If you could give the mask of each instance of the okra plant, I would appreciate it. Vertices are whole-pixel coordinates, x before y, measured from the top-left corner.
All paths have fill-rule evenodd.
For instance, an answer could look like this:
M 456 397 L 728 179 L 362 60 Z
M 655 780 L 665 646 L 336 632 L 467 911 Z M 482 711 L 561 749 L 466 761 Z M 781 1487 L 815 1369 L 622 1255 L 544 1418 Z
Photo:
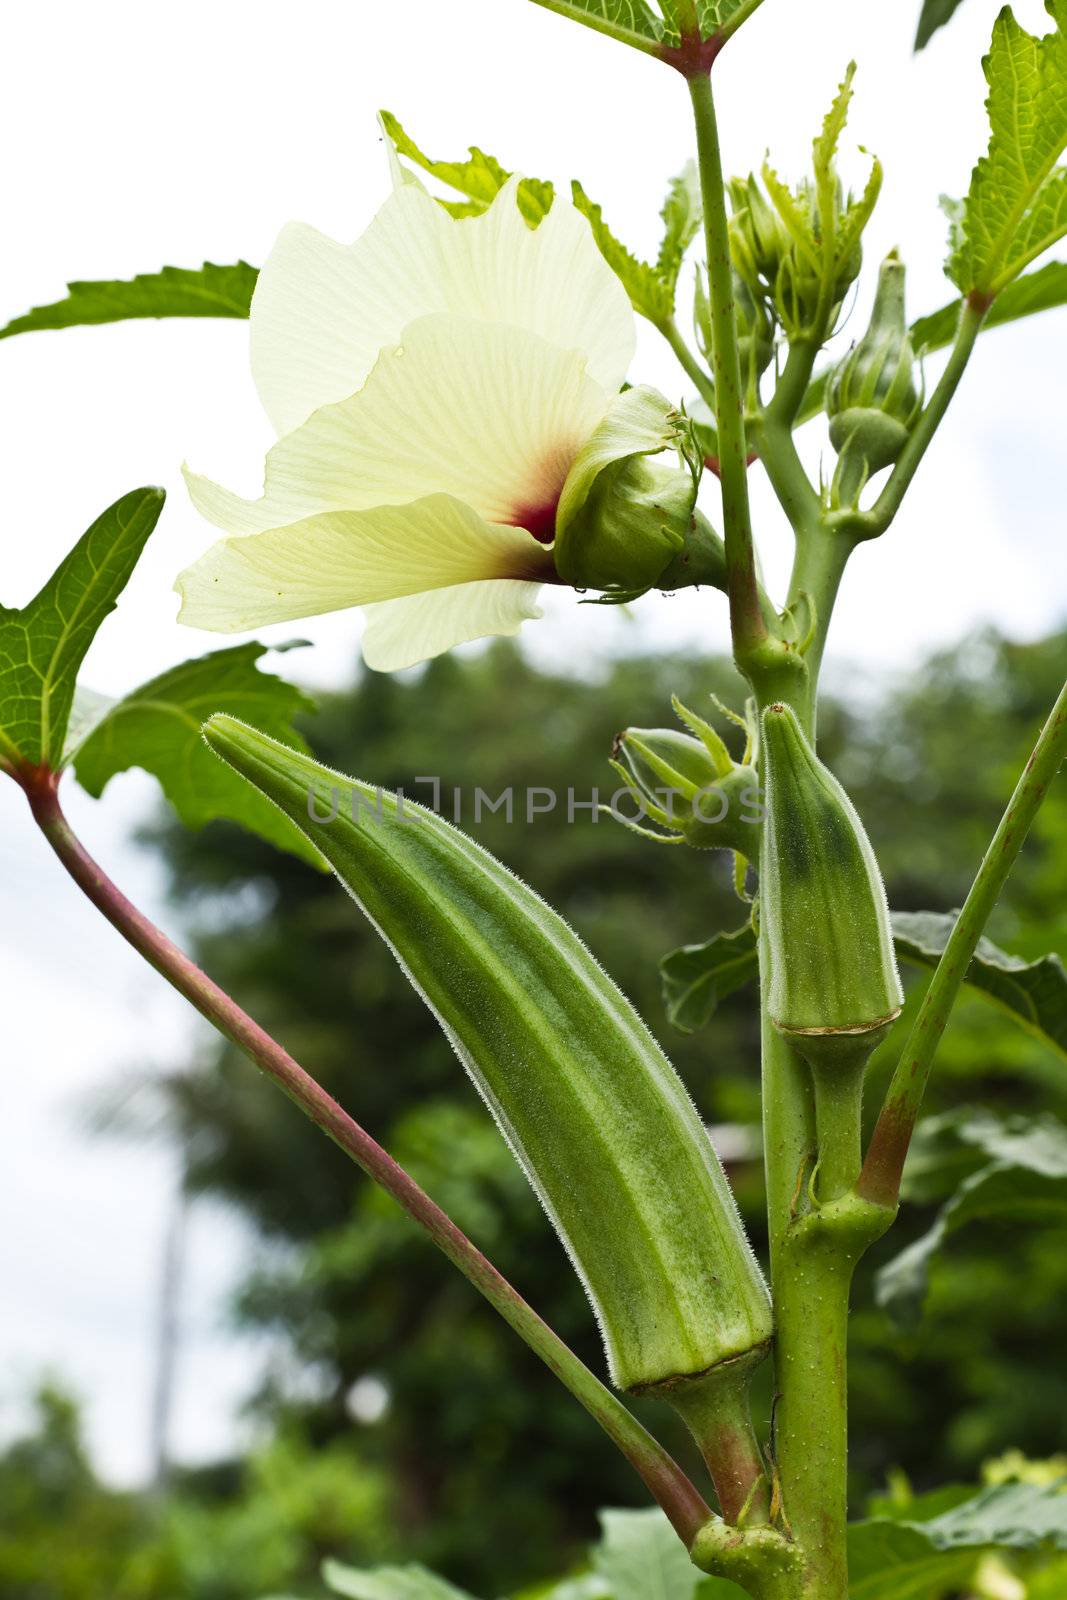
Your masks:
M 161 491 L 136 489 L 102 514 L 25 609 L 0 609 L 0 761 L 65 870 L 118 932 L 413 1217 L 609 1434 L 661 1509 L 648 1540 L 671 1533 L 710 1597 L 742 1592 L 762 1600 L 843 1600 L 863 1596 L 939 1594 L 961 1575 L 960 1552 L 1067 1544 L 1067 1498 L 1054 1486 L 995 1489 L 923 1526 L 846 1522 L 846 1348 L 850 1285 L 858 1260 L 895 1222 L 904 1164 L 942 1032 L 960 988 L 1011 962 L 982 939 L 984 925 L 1067 750 L 1067 686 L 1049 714 L 958 916 L 891 919 L 873 845 L 847 793 L 817 753 L 818 679 L 842 576 L 856 547 L 891 533 L 984 329 L 1067 302 L 1067 264 L 1043 259 L 1067 229 L 1067 0 L 1048 0 L 1049 31 L 1034 37 L 1005 9 L 986 57 L 990 135 L 964 198 L 950 203 L 949 303 L 908 325 L 904 251 L 867 263 L 863 239 L 883 178 L 876 158 L 854 193 L 837 172 L 854 85 L 851 64 L 813 142 L 751 174 L 723 172 L 714 91 L 757 0 L 534 0 L 554 12 L 603 36 L 605 72 L 617 47 L 639 51 L 691 101 L 695 154 L 669 186 L 656 262 L 635 260 L 582 189 L 512 174 L 480 148 L 453 162 L 428 158 L 392 114 L 382 114 L 393 189 L 361 239 L 344 246 L 296 222 L 285 226 L 265 265 L 166 270 L 125 283 L 71 285 L 69 297 L 10 322 L 3 335 L 139 316 L 250 316 L 252 374 L 277 434 L 257 501 L 187 473 L 192 504 L 224 534 L 177 581 L 183 625 L 222 634 L 362 606 L 367 666 L 391 672 L 538 617 L 538 588 L 553 584 L 603 604 L 656 604 L 655 593 L 694 586 L 728 596 L 731 650 L 749 690 L 744 705 L 675 705 L 666 727 L 626 729 L 615 741 L 613 813 L 639 836 L 634 851 L 669 846 L 732 857 L 738 922 L 664 962 L 668 987 L 751 980 L 762 1023 L 762 1105 L 770 1259 L 756 1261 L 713 1146 L 680 1080 L 641 1018 L 559 915 L 468 836 L 411 797 L 323 768 L 291 726 L 306 697 L 257 665 L 266 647 L 245 641 L 198 657 L 110 703 L 78 680 L 82 657 L 120 595 L 163 508 Z M 133 906 L 73 835 L 59 801 L 66 772 L 93 795 L 132 765 L 151 771 L 188 825 L 229 816 L 338 878 L 432 1011 L 552 1220 L 602 1329 L 609 1386 L 584 1366 L 469 1240 L 338 1102 Z M 796 536 L 788 593 L 765 590 L 748 494 L 753 473 L 765 472 Z M 633 1416 L 621 1396 L 648 1394 L 679 1413 L 699 1446 L 707 1481 L 694 1482 Z M 671 395 L 631 379 L 636 314 L 658 329 L 680 364 Z M 331 1576 L 345 1594 L 440 1594 L 430 1576 L 346 1573 Z M 897 958 L 917 951 L 934 972 L 913 1026 L 904 1030 Z M 872 1049 L 888 1039 L 898 1062 L 883 1103 L 863 1122 L 863 1083 Z M 830 439 L 817 482 L 805 468 L 795 434 L 823 414 Z M 850 342 L 842 332 L 863 275 L 877 280 L 869 326 Z M 748 1385 L 763 1362 L 773 1363 L 773 1417 L 752 1417 Z

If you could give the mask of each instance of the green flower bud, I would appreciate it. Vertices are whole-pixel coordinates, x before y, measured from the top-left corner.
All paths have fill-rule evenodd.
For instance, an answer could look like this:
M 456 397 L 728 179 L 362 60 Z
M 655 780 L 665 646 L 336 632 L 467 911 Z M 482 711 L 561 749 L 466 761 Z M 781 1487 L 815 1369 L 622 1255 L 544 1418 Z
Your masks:
M 662 396 L 647 388 L 635 388 L 622 395 L 579 453 L 564 486 L 557 513 L 554 561 L 561 580 L 575 587 L 639 594 L 652 586 L 684 550 L 692 527 L 697 489 L 697 472 L 678 454 L 685 444 L 682 417 Z
M 760 916 L 769 944 L 771 974 L 766 1005 L 774 1025 L 789 1036 L 815 1069 L 864 1060 L 902 1008 L 903 996 L 896 965 L 886 897 L 878 866 L 863 826 L 844 789 L 813 752 L 791 708 L 774 703 L 762 715 L 766 815 L 760 861 Z
M 767 279 L 775 313 L 790 341 L 816 333 L 823 340 L 832 332 L 849 289 L 858 276 L 862 262 L 861 234 L 877 193 L 877 183 L 872 181 L 860 199 L 845 191 L 832 169 L 824 174 L 825 184 L 805 179 L 791 189 L 765 164 L 763 174 L 770 198 L 780 218 L 788 246 L 779 251 L 773 273 Z
M 883 261 L 869 329 L 833 371 L 826 391 L 831 443 L 842 458 L 837 477 L 839 495 L 846 479 L 849 485 L 893 464 L 899 457 L 921 408 L 921 398 L 915 375 L 915 356 L 905 315 L 905 266 L 894 251 Z
M 733 179 L 727 184 L 732 213 L 729 225 L 729 239 L 732 259 L 736 270 L 752 285 L 761 280 L 766 284 L 774 284 L 782 260 L 792 249 L 789 235 L 780 217 L 764 194 L 754 174 L 750 174 L 747 180 Z
M 758 774 L 748 762 L 735 763 L 726 746 L 714 729 L 675 698 L 672 705 L 691 733 L 670 729 L 627 728 L 614 742 L 612 766 L 640 805 L 641 817 L 653 821 L 665 832 L 655 833 L 640 826 L 636 819 L 623 819 L 637 831 L 668 843 L 687 843 L 697 848 L 726 848 L 753 859 L 757 854 L 762 816 Z
M 732 274 L 741 381 L 754 390 L 760 377 L 773 358 L 775 323 L 765 296 L 760 292 L 754 292 L 748 279 L 735 269 Z M 699 348 L 709 365 L 713 360 L 714 353 L 709 300 L 705 286 L 705 273 L 698 267 L 694 303 L 694 324 Z
M 612 464 L 600 473 L 582 509 L 557 538 L 554 555 L 557 571 L 564 581 L 578 588 L 641 590 L 651 587 L 683 548 L 695 508 L 696 486 L 691 472 L 673 465 L 636 456 Z

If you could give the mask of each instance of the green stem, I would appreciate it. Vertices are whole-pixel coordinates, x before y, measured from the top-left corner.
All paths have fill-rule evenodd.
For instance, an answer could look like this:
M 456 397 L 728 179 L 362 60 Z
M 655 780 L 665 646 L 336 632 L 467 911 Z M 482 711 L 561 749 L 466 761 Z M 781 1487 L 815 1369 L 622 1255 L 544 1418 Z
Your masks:
M 19 774 L 36 822 L 57 857 L 79 888 L 128 943 L 216 1028 L 273 1080 L 362 1170 L 392 1196 L 596 1420 L 637 1471 L 688 1547 L 711 1516 L 708 1506 L 676 1463 L 549 1327 L 466 1236 L 395 1161 L 304 1069 L 129 901 L 82 846 L 68 824 L 58 798 L 58 776 L 44 769 Z
M 766 415 L 778 425 L 792 429 L 808 392 L 815 361 L 822 341 L 812 336 L 797 338 L 790 343 L 786 364 L 776 385 L 774 394 L 766 409 Z
M 692 1378 L 660 1389 L 659 1394 L 681 1415 L 701 1451 L 713 1481 L 723 1520 L 729 1525 L 750 1527 L 767 1524 L 769 1511 L 769 1489 L 766 1467 L 752 1423 L 749 1395 L 752 1372 L 766 1356 L 765 1348 L 753 1354 L 723 1363 L 700 1378 Z
M 946 366 L 930 398 L 908 440 L 885 487 L 872 508 L 863 518 L 871 536 L 879 535 L 889 527 L 942 420 L 963 376 L 988 307 L 963 301 L 959 324 Z
M 854 1203 L 847 1194 L 859 1170 L 862 1073 L 847 1070 L 838 1076 L 814 1075 L 796 1046 L 773 1026 L 762 1003 L 763 1107 L 768 1216 L 775 1325 L 776 1419 L 774 1453 L 786 1524 L 796 1542 L 802 1568 L 784 1592 L 804 1600 L 847 1600 L 847 1322 L 850 1279 L 861 1249 L 849 1216 L 844 1227 L 837 1222 L 838 1207 Z M 855 541 L 824 527 L 796 481 L 796 551 L 789 593 L 791 606 L 807 595 L 815 610 L 815 628 L 805 655 L 806 672 L 796 683 L 792 703 L 808 735 L 814 740 L 819 672 L 840 582 Z M 792 445 L 787 405 L 781 419 L 771 419 L 771 442 L 776 462 L 793 472 L 781 435 Z M 790 381 L 802 397 L 808 375 L 807 359 L 786 364 Z M 768 940 L 760 940 L 761 988 L 765 996 L 770 982 Z M 816 1160 L 819 1164 L 814 1200 L 809 1189 Z
M 847 1600 L 847 1328 L 850 1285 L 856 1262 L 893 1216 L 846 1193 L 860 1165 L 859 1113 L 862 1076 L 854 1073 L 851 1082 L 816 1081 L 813 1112 L 812 1074 L 796 1050 L 770 1023 L 764 1008 L 763 1093 L 772 1289 L 774 1307 L 776 1403 L 772 1446 L 785 1526 L 797 1548 L 801 1569 L 784 1591 L 793 1600 Z M 818 1121 L 818 1199 L 810 1193 Z
M 847 1327 L 850 1284 L 857 1253 L 845 1245 L 824 1212 L 813 1212 L 792 1222 L 781 1242 L 775 1286 L 777 1381 L 774 1445 L 785 1523 L 803 1555 L 804 1577 L 796 1592 L 806 1600 L 847 1600 Z
M 751 423 L 752 439 L 776 496 L 794 530 L 812 532 L 818 527 L 822 509 L 820 498 L 805 472 L 794 443 L 790 426 L 777 419 L 769 409 Z
M 719 459 L 732 634 L 735 654 L 744 671 L 745 657 L 767 638 L 767 628 L 761 611 L 749 503 L 745 431 L 724 184 L 711 77 L 704 71 L 687 78 L 694 116 L 705 229 Z
M 684 339 L 673 317 L 663 321 L 658 321 L 653 324 L 663 336 L 685 372 L 697 390 L 700 396 L 714 413 L 716 402 L 715 389 L 709 377 Z
M 855 1186 L 862 1164 L 862 1127 L 861 1118 L 866 1052 L 861 1063 L 836 1063 L 830 1067 L 813 1070 L 815 1105 L 817 1168 L 814 1186 L 820 1203 L 837 1200 Z
M 810 1071 L 797 1051 L 772 1023 L 763 1004 L 761 1008 L 762 1114 L 769 1242 L 772 1286 L 777 1278 L 781 1243 L 788 1229 L 807 1176 L 815 1160 L 814 1102 Z M 760 941 L 761 990 L 766 993 L 769 980 L 769 956 L 762 933 Z
M 851 1269 L 834 1250 L 820 1251 L 815 1240 L 796 1228 L 786 1235 L 780 1268 L 775 1308 L 779 1361 L 779 1378 L 775 1424 L 775 1453 L 788 1529 L 805 1554 L 806 1568 L 817 1564 L 817 1579 L 805 1584 L 803 1592 L 822 1600 L 847 1600 L 847 1555 L 845 1550 L 847 1438 L 846 1368 L 848 1303 Z M 791 1367 L 799 1367 L 802 1372 L 794 1377 Z
M 804 656 L 805 673 L 798 698 L 791 701 L 808 737 L 814 743 L 816 734 L 818 684 L 831 621 L 841 582 L 850 556 L 855 547 L 855 540 L 843 532 L 818 526 L 797 529 L 797 539 L 788 595 L 788 604 L 795 607 L 806 595 L 814 608 L 814 632 Z
M 771 484 L 795 531 L 813 531 L 819 524 L 822 509 L 820 498 L 803 468 L 793 440 L 793 429 L 809 388 L 815 361 L 824 339 L 821 329 L 809 336 L 798 337 L 791 342 L 787 359 L 771 400 L 754 425 L 757 448 Z
M 896 1206 L 904 1163 L 936 1052 L 979 940 L 1029 830 L 1067 753 L 1067 682 L 1052 709 L 986 853 L 930 983 L 892 1079 L 867 1154 L 858 1186 L 859 1194 L 886 1207 Z

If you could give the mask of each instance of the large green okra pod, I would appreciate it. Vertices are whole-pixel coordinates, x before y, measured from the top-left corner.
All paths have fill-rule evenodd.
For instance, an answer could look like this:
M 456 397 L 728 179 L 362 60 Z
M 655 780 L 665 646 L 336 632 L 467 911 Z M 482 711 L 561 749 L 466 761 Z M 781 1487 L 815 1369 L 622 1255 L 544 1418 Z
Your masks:
M 501 1128 L 566 1246 L 599 1320 L 613 1381 L 630 1391 L 659 1386 L 677 1403 L 689 1379 L 718 1368 L 738 1373 L 767 1346 L 773 1330 L 767 1290 L 742 1228 L 725 1176 L 685 1088 L 636 1012 L 564 921 L 492 856 L 429 810 L 343 777 L 229 717 L 215 716 L 204 729 L 210 746 L 301 826 L 392 949 L 408 978 L 429 1005 Z

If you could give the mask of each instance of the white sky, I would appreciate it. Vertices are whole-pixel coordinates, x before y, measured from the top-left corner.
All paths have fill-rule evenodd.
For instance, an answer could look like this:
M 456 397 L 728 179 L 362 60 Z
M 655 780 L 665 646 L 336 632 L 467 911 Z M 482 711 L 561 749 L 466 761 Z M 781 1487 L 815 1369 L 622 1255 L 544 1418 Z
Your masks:
M 685 92 L 674 73 L 521 0 L 302 0 L 187 1 L 182 10 L 115 0 L 91 8 L 55 0 L 7 16 L 8 72 L 0 108 L 8 235 L 0 265 L 0 321 L 61 294 L 66 279 L 123 276 L 169 264 L 262 259 L 282 223 L 298 216 L 344 239 L 357 235 L 387 193 L 374 112 L 392 108 L 431 153 L 450 158 L 474 141 L 529 174 L 582 180 L 618 233 L 637 249 L 654 249 L 664 181 L 691 152 Z M 0 1427 L 12 1427 L 26 1381 L 48 1364 L 74 1378 L 88 1398 L 91 1439 L 109 1473 L 132 1480 L 145 1470 L 153 1294 L 172 1172 L 163 1153 L 87 1141 L 77 1128 L 75 1101 L 128 1065 L 180 1063 L 196 1031 L 166 990 L 79 901 L 28 827 L 14 787 L 0 793 L 0 870 L 9 921 L 0 934 L 0 994 L 7 1047 L 8 1156 L 0 1176 L 0 1267 L 7 1303 L 0 1329 Z M 91 651 L 88 681 L 112 693 L 218 641 L 176 627 L 172 579 L 213 537 L 183 499 L 181 460 L 254 493 L 269 433 L 248 377 L 244 323 L 135 324 L 28 337 L 0 344 L 0 421 L 4 463 L 0 599 L 24 603 L 99 509 L 136 483 L 163 482 L 172 500 L 123 604 Z M 1067 318 L 1058 312 L 984 339 L 940 439 L 892 533 L 856 559 L 830 643 L 835 675 L 900 669 L 984 619 L 1027 637 L 1055 625 L 1067 610 L 1060 478 L 1062 407 L 1055 348 Z M 980 60 L 1000 0 L 967 0 L 958 19 L 917 62 L 909 52 L 918 0 L 887 6 L 853 0 L 768 0 L 716 68 L 728 170 L 747 170 L 769 146 L 781 170 L 795 174 L 849 56 L 860 64 L 849 144 L 875 149 L 886 163 L 886 189 L 869 233 L 868 263 L 896 244 L 908 260 L 914 313 L 947 299 L 939 192 L 961 193 L 984 136 Z M 249 1246 L 239 1226 L 211 1214 L 194 1232 L 186 1365 L 175 1431 L 179 1453 L 195 1460 L 233 1439 L 233 1407 L 250 1385 L 260 1354 L 225 1334 L 223 1301 Z M 624 644 L 725 646 L 723 608 L 707 596 L 644 601 L 635 620 L 555 596 L 549 621 L 525 630 L 538 659 L 582 664 Z M 125 840 L 153 793 L 136 774 L 116 783 L 101 806 L 72 794 L 70 806 L 90 845 L 165 924 L 158 874 Z M 337 682 L 349 668 L 359 624 L 348 615 L 299 624 L 318 647 L 298 664 L 309 681 Z M 780 589 L 788 553 L 786 531 L 758 480 L 756 502 L 768 579 Z M 681 397 L 671 360 L 644 329 L 636 374 Z M 1037 31 L 1047 24 L 1040 0 L 1017 0 L 1018 17 Z M 860 329 L 874 274 L 870 271 L 854 326 Z M 845 166 L 860 178 L 864 159 L 853 152 Z

